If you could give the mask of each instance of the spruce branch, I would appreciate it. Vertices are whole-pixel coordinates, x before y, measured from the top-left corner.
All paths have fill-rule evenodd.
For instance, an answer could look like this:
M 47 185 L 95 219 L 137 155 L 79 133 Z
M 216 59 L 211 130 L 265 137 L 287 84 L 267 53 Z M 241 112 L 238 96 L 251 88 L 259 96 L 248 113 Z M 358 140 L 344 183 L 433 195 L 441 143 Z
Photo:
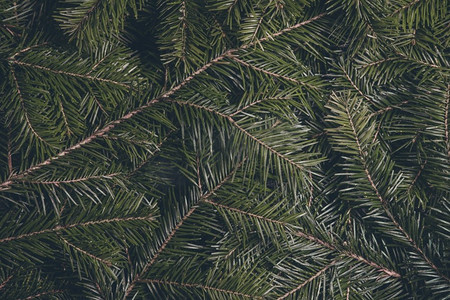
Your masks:
M 115 173 L 100 175 L 96 175 L 77 178 L 73 179 L 63 180 L 41 181 L 26 181 L 25 179 L 21 179 L 28 183 L 34 184 L 53 185 L 60 186 L 58 185 L 76 183 L 92 180 L 99 179 L 109 179 L 122 175 L 122 173 L 118 172 L 120 173 Z
M 227 116 L 231 117 L 235 117 L 234 116 L 243 112 L 249 108 L 263 102 L 268 101 L 274 100 L 275 101 L 291 100 L 293 98 L 289 97 L 269 97 L 267 98 L 263 98 L 250 103 L 249 104 L 244 106 L 232 113 Z
M 0 285 L 0 290 L 2 290 L 13 277 L 13 275 L 11 275 L 9 276 L 3 280 L 1 284 Z
M 341 250 L 345 248 L 341 245 L 333 245 L 315 236 L 301 231 L 295 226 L 289 223 L 273 219 L 259 215 L 239 209 L 226 205 L 207 199 L 205 199 L 204 202 L 214 206 L 219 207 L 228 211 L 237 213 L 258 219 L 271 223 L 279 225 L 288 228 L 293 231 L 296 236 L 300 237 L 322 246 L 328 249 L 339 253 L 340 254 L 351 258 L 364 263 L 374 268 L 378 271 L 384 273 L 390 277 L 399 278 L 402 276 L 399 273 L 382 266 L 372 261 L 370 261 L 348 250 Z
M 345 77 L 349 82 L 354 89 L 365 99 L 369 102 L 369 103 L 374 104 L 373 100 L 366 95 L 361 90 L 352 79 L 349 75 L 345 68 L 341 66 L 341 70 L 342 70 L 345 76 Z
M 230 55 L 231 59 L 237 62 L 242 65 L 260 72 L 273 77 L 282 79 L 288 81 L 311 88 L 311 89 L 318 90 L 318 87 L 312 85 L 293 78 L 268 71 L 253 65 L 240 59 L 233 55 Z
M 79 223 L 75 223 L 63 225 L 58 225 L 52 228 L 45 229 L 22 234 L 14 236 L 10 236 L 5 238 L 0 239 L 0 243 L 5 243 L 9 242 L 23 239 L 40 235 L 44 234 L 55 233 L 79 227 L 85 227 L 104 224 L 113 223 L 127 222 L 136 221 L 154 221 L 155 217 L 150 215 L 149 216 L 139 217 L 114 218 L 108 219 L 104 219 Z
M 22 94 L 13 66 L 11 66 L 11 75 L 13 79 L 15 86 L 16 90 L 20 103 L 26 123 L 33 134 L 36 137 L 45 144 L 49 145 L 48 144 L 48 142 L 43 139 L 37 132 L 31 123 L 25 103 Z M 1 190 L 2 184 L 1 186 L 0 184 L 0 192 Z
M 97 10 L 103 0 L 96 0 L 92 6 L 85 12 L 83 16 L 80 20 L 79 22 L 75 23 L 75 26 L 70 30 L 69 31 L 71 34 L 79 32 L 83 30 L 83 28 L 89 19 L 90 18 L 94 15 L 95 10 Z
M 363 165 L 364 169 L 367 179 L 380 202 L 382 207 L 386 214 L 394 225 L 403 235 L 414 249 L 419 253 L 429 266 L 431 266 L 436 272 L 441 277 L 450 283 L 450 279 L 444 275 L 430 259 L 426 255 L 423 251 L 411 237 L 408 233 L 400 224 L 389 209 L 387 201 L 383 198 L 377 186 L 374 181 L 370 172 L 367 166 L 367 162 L 366 155 L 362 149 L 361 143 L 354 123 L 353 121 L 353 117 L 349 110 L 348 104 L 346 102 L 345 107 L 348 118 L 349 123 L 353 132 L 353 136 L 355 140 L 359 153 L 360 158 Z
M 336 264 L 337 261 L 334 260 L 316 273 L 312 276 L 290 291 L 283 295 L 277 298 L 277 300 L 281 300 L 286 298 L 293 294 L 321 275 L 325 272 L 331 267 Z
M 242 165 L 244 163 L 245 159 L 244 159 L 220 182 L 212 189 L 207 193 L 203 195 L 198 199 L 196 204 L 192 206 L 175 226 L 163 242 L 155 252 L 152 258 L 143 268 L 140 272 L 136 274 L 131 282 L 125 292 L 124 298 L 125 300 L 134 288 L 136 283 L 141 280 L 141 278 L 157 260 L 159 256 L 167 246 L 172 239 L 183 224 L 195 211 L 199 206 L 197 205 L 201 202 L 204 202 L 227 182 L 228 182 Z
M 11 176 L 13 173 L 12 153 L 11 135 L 11 131 L 9 123 L 6 127 L 7 134 L 7 160 L 9 176 Z
M 236 51 L 246 49 L 256 44 L 256 42 L 252 42 L 235 49 L 231 49 L 226 51 L 201 67 L 194 72 L 177 85 L 158 97 L 150 100 L 145 104 L 136 108 L 117 120 L 112 121 L 104 127 L 97 130 L 89 136 L 72 146 L 64 150 L 42 162 L 30 167 L 22 172 L 10 177 L 7 181 L 0 183 L 0 191 L 8 190 L 15 180 L 23 178 L 33 172 L 65 156 L 87 144 L 105 135 L 106 134 L 118 125 L 128 120 L 157 103 L 170 97 L 190 82 L 197 76 L 203 73 L 212 66 L 230 55 Z M 270 40 L 301 27 L 321 18 L 327 14 L 323 13 L 308 20 L 299 23 L 275 33 L 271 36 L 260 39 L 257 42 L 262 42 Z M 92 78 L 92 80 L 98 80 L 102 78 L 93 77 L 89 75 L 75 74 L 72 76 L 79 77 Z M 65 73 L 64 71 L 54 70 L 49 69 L 50 72 Z M 28 64 L 13 59 L 12 62 L 28 65 Z M 37 66 L 41 68 L 48 69 L 47 67 Z
M 425 167 L 428 161 L 426 159 L 425 161 L 422 165 L 421 163 L 419 170 L 413 180 L 408 187 L 407 191 L 409 192 L 414 185 L 417 181 Z
M 61 294 L 65 292 L 64 290 L 51 290 L 42 292 L 32 295 L 31 295 L 25 298 L 19 299 L 20 300 L 29 300 L 33 299 L 40 298 L 43 296 L 50 295 Z
M 182 283 L 178 282 L 170 281 L 155 279 L 142 279 L 137 281 L 140 283 L 153 283 L 161 285 L 166 285 L 182 287 L 191 288 L 196 288 L 204 290 L 208 290 L 212 291 L 226 294 L 230 295 L 243 297 L 253 299 L 263 299 L 263 297 L 254 295 L 245 294 L 240 292 L 229 290 L 218 288 L 216 287 L 199 284 L 193 283 Z
M 400 108 L 402 106 L 409 103 L 409 102 L 410 101 L 406 100 L 399 103 L 399 104 L 388 106 L 385 107 L 376 111 L 369 115 L 369 118 L 371 118 L 378 115 L 383 114 L 394 109 Z
M 113 84 L 119 86 L 129 89 L 131 89 L 131 86 L 120 82 L 108 79 L 97 77 L 96 77 L 89 75 L 70 72 L 63 71 L 61 70 L 57 70 L 43 66 L 24 62 L 14 59 L 9 61 L 12 62 L 10 63 L 17 65 L 45 71 L 56 74 L 60 74 L 72 77 L 80 78 L 85 79 Z
M 413 6 L 421 1 L 422 0 L 414 0 L 407 4 L 397 9 L 390 15 L 391 17 L 396 15 L 403 11 L 404 10 L 405 10 Z
M 445 139 L 445 143 L 447 148 L 447 155 L 450 159 L 450 146 L 449 127 L 449 119 L 450 99 L 450 84 L 448 84 L 445 98 L 445 102 L 444 123 Z
M 35 48 L 41 47 L 49 44 L 46 42 L 45 42 L 43 43 L 32 45 L 28 47 L 22 49 L 13 54 L 10 58 L 11 61 L 15 60 L 18 55 L 25 53 Z
M 58 232 L 57 234 L 62 241 L 70 247 L 77 251 L 78 252 L 91 258 L 109 267 L 111 267 L 114 265 L 109 261 L 96 256 L 93 254 L 79 247 L 68 241 L 60 234 Z
M 276 156 L 283 160 L 287 162 L 298 169 L 304 170 L 304 166 L 297 163 L 285 155 L 279 152 L 269 145 L 260 139 L 253 135 L 241 126 L 233 119 L 231 115 L 228 115 L 212 109 L 204 106 L 189 102 L 185 101 L 173 100 L 166 100 L 169 102 L 175 103 L 179 105 L 185 105 L 196 108 L 202 110 L 207 111 L 227 120 L 230 124 L 236 128 L 241 132 L 252 140 L 260 145 Z

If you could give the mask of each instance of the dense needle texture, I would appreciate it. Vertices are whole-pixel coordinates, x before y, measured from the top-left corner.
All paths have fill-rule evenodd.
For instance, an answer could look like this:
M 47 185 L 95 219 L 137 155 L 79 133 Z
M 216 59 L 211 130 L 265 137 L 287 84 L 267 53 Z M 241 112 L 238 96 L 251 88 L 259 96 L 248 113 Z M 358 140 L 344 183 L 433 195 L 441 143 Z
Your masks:
M 450 15 L 449 0 L 1 0 L 0 5 L 0 299 L 376 299 L 450 299 Z

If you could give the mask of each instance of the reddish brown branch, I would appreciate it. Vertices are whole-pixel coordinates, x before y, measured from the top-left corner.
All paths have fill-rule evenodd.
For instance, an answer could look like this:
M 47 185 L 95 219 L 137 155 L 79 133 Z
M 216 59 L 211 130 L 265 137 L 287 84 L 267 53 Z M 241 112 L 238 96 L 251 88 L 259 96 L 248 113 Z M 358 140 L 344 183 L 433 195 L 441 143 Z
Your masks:
M 230 114 L 229 116 L 232 117 L 255 105 L 261 103 L 265 101 L 272 100 L 289 100 L 292 98 L 288 97 L 270 97 L 266 98 L 260 99 L 249 104 L 244 106 L 236 111 Z
M 445 129 L 445 141 L 447 149 L 447 154 L 450 159 L 450 146 L 449 127 L 448 121 L 449 117 L 449 113 L 450 95 L 450 83 L 447 87 L 447 90 L 445 102 L 444 124 Z
M 19 86 L 17 78 L 13 67 L 11 67 L 11 73 L 16 89 L 21 106 L 22 109 L 24 114 L 25 120 L 28 126 L 34 135 L 40 140 L 44 143 L 47 144 L 47 143 L 36 131 L 31 123 L 30 118 L 29 120 L 28 112 L 25 106 L 25 104 L 20 87 Z
M 425 161 L 421 166 L 420 164 L 420 168 L 418 172 L 413 180 L 409 186 L 407 190 L 409 192 L 416 182 L 420 176 L 424 168 L 427 163 L 427 160 L 425 160 Z
M 94 176 L 90 176 L 79 178 L 67 180 L 44 181 L 27 181 L 25 182 L 35 184 L 54 185 L 58 186 L 61 184 L 65 184 L 76 183 L 90 180 L 95 179 L 99 179 L 110 178 L 118 176 L 122 174 L 123 173 L 113 173 L 109 174 Z
M 415 0 L 399 8 L 393 12 L 390 16 L 393 16 L 397 14 L 403 10 L 407 9 L 411 7 L 421 1 L 422 0 Z
M 355 83 L 351 78 L 343 66 L 341 69 L 343 71 L 346 78 L 350 83 L 355 90 L 364 98 L 372 104 L 374 104 L 372 100 L 373 99 L 371 99 L 361 91 L 361 90 Z
M 231 58 L 235 61 L 245 66 L 265 74 L 276 78 L 280 78 L 291 82 L 312 88 L 317 90 L 318 88 L 312 85 L 293 78 L 268 71 L 253 65 L 240 59 L 235 56 L 230 55 Z
M 106 223 L 125 222 L 141 220 L 153 221 L 155 218 L 152 216 L 147 216 L 143 217 L 137 217 L 117 218 L 98 220 L 94 221 L 90 221 L 82 223 L 68 224 L 62 226 L 58 225 L 52 228 L 42 230 L 23 234 L 17 236 L 13 236 L 0 239 L 0 243 L 8 242 L 21 239 L 49 233 L 56 232 L 73 228 L 78 227 L 82 227 L 94 225 L 104 224 Z
M 147 272 L 147 271 L 155 262 L 164 249 L 166 248 L 168 244 L 175 235 L 176 233 L 183 224 L 195 211 L 199 207 L 196 205 L 194 205 L 175 226 L 155 253 L 152 258 L 144 267 L 141 272 L 137 274 L 131 282 L 125 293 L 124 299 L 129 295 L 134 288 L 136 283 L 141 280 L 141 276 Z M 204 195 L 199 198 L 198 202 L 204 201 L 218 190 L 224 184 L 229 180 L 230 180 L 235 173 L 242 165 L 245 159 L 237 165 L 225 178 L 210 191 Z
M 277 300 L 281 300 L 284 299 L 293 294 L 321 275 L 325 272 L 336 263 L 336 261 L 332 261 L 332 262 L 320 270 L 315 274 L 308 279 L 303 282 L 295 288 L 288 292 L 282 296 L 277 298 Z
M 376 61 L 366 64 L 359 66 L 362 68 L 364 68 L 376 65 L 381 64 L 388 61 L 396 60 L 398 58 L 394 58 L 390 57 L 392 58 L 387 58 Z
M 109 261 L 98 257 L 93 254 L 90 253 L 73 244 L 68 241 L 63 237 L 59 233 L 59 237 L 63 240 L 63 242 L 77 251 L 87 256 L 104 264 L 110 267 L 114 265 Z
M 142 106 L 139 107 L 128 113 L 119 119 L 111 122 L 101 129 L 97 130 L 91 135 L 74 145 L 49 158 L 43 162 L 33 166 L 22 172 L 13 176 L 8 180 L 0 184 L 0 191 L 9 189 L 10 185 L 12 185 L 15 180 L 22 178 L 37 170 L 70 153 L 75 150 L 80 148 L 84 145 L 89 143 L 98 138 L 103 136 L 113 129 L 114 127 L 131 118 L 135 115 L 140 113 L 152 105 L 168 98 L 194 79 L 195 77 L 204 72 L 214 64 L 229 56 L 236 51 L 246 49 L 256 43 L 249 43 L 238 48 L 225 51 L 224 53 L 207 63 L 189 76 L 180 83 L 159 97 L 152 99 Z M 290 31 L 305 25 L 326 15 L 326 12 L 317 16 L 280 31 L 274 34 L 270 37 L 271 39 Z M 257 42 L 269 41 L 269 37 L 261 39 Z M 24 64 L 26 63 L 19 62 L 14 59 L 11 61 L 14 62 Z M 95 77 L 89 76 L 91 77 L 95 79 Z
M 60 70 L 56 70 L 46 67 L 39 65 L 32 64 L 20 61 L 13 59 L 15 60 L 11 60 L 11 62 L 17 65 L 33 68 L 38 69 L 57 74 L 62 74 L 68 76 L 86 79 L 103 82 L 109 83 L 124 87 L 128 89 L 132 88 L 129 85 L 119 82 L 113 80 L 96 77 L 89 75 L 70 72 L 68 72 Z
M 11 130 L 9 124 L 6 126 L 7 134 L 7 160 L 9 176 L 12 176 L 13 172 L 12 155 L 12 151 L 11 136 L 10 132 Z
M 346 250 L 341 250 L 337 247 L 314 236 L 297 230 L 298 229 L 294 228 L 296 236 L 306 239 L 316 244 L 318 244 L 330 250 L 338 252 L 345 256 L 347 256 L 356 260 L 364 263 L 373 267 L 379 271 L 384 273 L 392 277 L 400 278 L 400 274 L 394 271 L 387 268 L 381 266 L 358 255 Z M 287 227 L 293 227 L 294 225 L 255 214 L 222 204 L 215 202 L 211 200 L 205 199 L 204 202 L 224 209 L 230 211 L 256 218 L 264 221 Z
M 353 122 L 352 115 L 348 109 L 348 107 L 346 104 L 346 112 L 348 117 L 349 123 L 353 132 L 359 153 L 360 158 L 364 166 L 364 170 L 367 178 L 370 184 L 381 204 L 386 214 L 389 218 L 393 224 L 404 236 L 411 245 L 435 271 L 443 278 L 448 281 L 450 281 L 445 275 L 441 273 L 431 260 L 427 257 L 423 251 L 416 243 L 411 237 L 408 233 L 399 223 L 389 209 L 388 205 L 386 201 L 382 196 L 379 191 L 366 165 L 366 156 L 363 151 L 355 126 Z
M 50 291 L 41 292 L 37 294 L 29 296 L 25 298 L 22 299 L 27 300 L 38 298 L 46 295 L 55 294 L 63 293 L 65 291 L 63 290 L 48 290 Z
M 12 279 L 13 275 L 11 275 L 7 277 L 0 285 L 0 290 L 4 288 L 8 282 Z
M 19 55 L 23 53 L 27 52 L 34 48 L 40 47 L 48 44 L 46 43 L 48 42 L 44 42 L 44 43 L 33 45 L 25 48 L 21 50 L 20 50 L 11 56 L 10 59 L 13 60 Z
M 155 279 L 143 279 L 145 280 L 140 280 L 137 282 L 144 283 L 154 283 L 162 285 L 168 285 L 184 287 L 193 288 L 197 288 L 205 290 L 210 290 L 212 291 L 224 293 L 232 295 L 237 296 L 254 299 L 263 299 L 263 297 L 254 295 L 251 295 L 231 290 L 222 289 L 220 288 L 193 283 L 181 283 L 172 281 L 168 281 Z

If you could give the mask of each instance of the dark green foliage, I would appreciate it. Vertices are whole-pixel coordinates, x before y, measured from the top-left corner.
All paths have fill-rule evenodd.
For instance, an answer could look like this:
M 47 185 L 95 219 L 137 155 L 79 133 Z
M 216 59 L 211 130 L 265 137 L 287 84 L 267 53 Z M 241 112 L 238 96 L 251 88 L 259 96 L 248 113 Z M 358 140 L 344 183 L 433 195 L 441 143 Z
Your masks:
M 21 1 L 3 0 L 0 9 L 0 299 L 450 299 L 450 126 L 449 4 L 447 0 L 195 0 L 188 1 L 104 0 L 25 0 Z

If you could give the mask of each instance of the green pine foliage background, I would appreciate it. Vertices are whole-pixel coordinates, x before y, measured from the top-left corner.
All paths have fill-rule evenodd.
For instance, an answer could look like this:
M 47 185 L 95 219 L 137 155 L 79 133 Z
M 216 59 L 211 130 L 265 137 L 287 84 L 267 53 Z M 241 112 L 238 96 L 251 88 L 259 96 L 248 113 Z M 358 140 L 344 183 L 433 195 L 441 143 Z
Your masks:
M 448 0 L 1 0 L 0 9 L 0 299 L 450 299 L 450 154 L 449 117 L 450 95 L 450 18 Z

